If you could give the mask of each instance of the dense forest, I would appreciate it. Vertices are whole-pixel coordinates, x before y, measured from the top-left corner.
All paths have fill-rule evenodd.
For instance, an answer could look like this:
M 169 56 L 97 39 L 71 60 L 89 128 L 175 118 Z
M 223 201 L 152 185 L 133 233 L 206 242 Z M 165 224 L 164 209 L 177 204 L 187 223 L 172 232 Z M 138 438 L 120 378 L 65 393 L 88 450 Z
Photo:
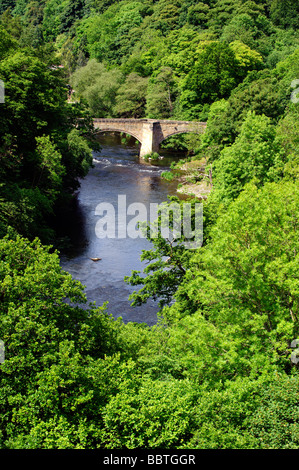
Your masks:
M 5 344 L 5 360 L 0 366 L 0 448 L 5 449 L 118 449 L 297 449 L 299 445 L 299 359 L 293 346 L 299 336 L 299 183 L 299 0 L 291 0 L 45 0 L 0 0 L 0 79 L 5 88 L 5 102 L 0 104 L 0 339 Z M 92 165 L 92 151 L 98 149 L 91 118 L 110 117 L 196 120 L 208 122 L 203 136 L 184 135 L 167 140 L 164 144 L 185 150 L 189 162 L 205 162 L 205 172 L 192 175 L 197 183 L 209 185 L 209 195 L 203 199 L 204 235 L 202 248 L 188 251 L 180 240 L 174 247 L 161 237 L 154 240 L 152 249 L 139 254 L 148 262 L 145 273 L 135 272 L 125 280 L 137 288 L 131 299 L 136 306 L 152 298 L 160 299 L 159 322 L 154 326 L 122 321 L 107 314 L 105 306 L 88 305 L 83 286 L 61 269 L 55 224 L 60 209 L 71 204 L 74 193 Z

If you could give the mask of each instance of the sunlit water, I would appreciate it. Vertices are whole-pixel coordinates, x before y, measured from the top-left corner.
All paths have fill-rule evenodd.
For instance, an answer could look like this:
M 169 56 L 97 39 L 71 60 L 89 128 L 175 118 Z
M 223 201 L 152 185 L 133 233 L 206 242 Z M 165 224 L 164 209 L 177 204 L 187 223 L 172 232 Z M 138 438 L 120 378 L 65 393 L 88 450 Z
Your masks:
M 95 302 L 98 307 L 108 300 L 108 311 L 116 318 L 120 316 L 124 321 L 145 322 L 150 325 L 155 324 L 157 319 L 158 303 L 153 301 L 139 307 L 131 307 L 128 297 L 135 288 L 124 282 L 124 277 L 131 274 L 132 270 L 143 270 L 145 263 L 140 261 L 140 256 L 143 249 L 151 249 L 151 244 L 145 239 L 141 238 L 109 239 L 99 239 L 96 235 L 96 224 L 100 217 L 95 212 L 97 205 L 103 202 L 112 203 L 117 213 L 119 195 L 126 196 L 127 206 L 134 202 L 142 203 L 149 209 L 150 203 L 160 203 L 166 200 L 168 195 L 176 195 L 176 184 L 167 182 L 161 179 L 161 173 L 166 170 L 172 160 L 177 159 L 178 155 L 161 152 L 166 157 L 152 165 L 138 160 L 138 148 L 133 143 L 129 145 L 122 145 L 119 137 L 111 135 L 101 137 L 101 154 L 94 154 L 94 166 L 82 181 L 78 195 L 78 204 L 71 225 L 73 244 L 61 257 L 61 266 L 84 285 L 88 301 Z M 89 258 L 101 258 L 101 261 L 93 261 Z M 132 220 L 132 216 L 127 216 L 127 220 Z

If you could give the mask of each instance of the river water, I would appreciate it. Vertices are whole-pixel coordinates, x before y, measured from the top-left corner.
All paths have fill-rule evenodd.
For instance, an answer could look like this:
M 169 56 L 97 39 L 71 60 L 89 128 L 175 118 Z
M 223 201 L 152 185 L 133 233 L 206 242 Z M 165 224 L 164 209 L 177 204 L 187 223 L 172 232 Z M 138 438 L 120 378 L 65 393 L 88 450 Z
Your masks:
M 150 301 L 146 304 L 139 307 L 131 307 L 128 297 L 136 288 L 124 283 L 124 277 L 131 274 L 132 270 L 143 270 L 145 263 L 140 261 L 142 250 L 151 248 L 150 242 L 143 238 L 98 238 L 96 234 L 96 225 L 100 217 L 96 213 L 96 208 L 98 204 L 106 202 L 112 204 L 117 214 L 119 209 L 118 198 L 126 196 L 126 205 L 133 203 L 142 203 L 149 209 L 150 203 L 160 203 L 167 200 L 167 195 L 176 195 L 176 183 L 166 182 L 161 177 L 161 173 L 169 168 L 170 162 L 183 156 L 177 153 L 166 151 L 161 152 L 166 158 L 152 164 L 140 161 L 138 157 L 139 149 L 132 140 L 129 144 L 122 144 L 119 136 L 110 134 L 100 136 L 101 152 L 94 154 L 94 166 L 80 183 L 80 188 L 78 192 L 76 209 L 68 226 L 73 244 L 61 253 L 61 267 L 84 285 L 88 301 L 95 302 L 98 307 L 108 300 L 107 310 L 116 318 L 121 316 L 124 322 L 130 321 L 154 325 L 157 320 L 158 303 L 154 301 Z M 93 261 L 89 258 L 102 258 L 98 261 Z M 133 217 L 127 216 L 127 221 Z

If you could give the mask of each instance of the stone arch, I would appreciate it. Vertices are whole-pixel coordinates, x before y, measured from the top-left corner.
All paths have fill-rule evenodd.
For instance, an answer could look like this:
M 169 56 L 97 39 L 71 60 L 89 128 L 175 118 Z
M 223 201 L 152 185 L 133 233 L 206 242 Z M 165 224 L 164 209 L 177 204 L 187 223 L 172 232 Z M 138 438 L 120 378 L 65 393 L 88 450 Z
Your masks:
M 142 144 L 141 138 L 134 133 L 130 131 L 126 130 L 116 129 L 109 128 L 105 129 L 97 129 L 97 133 L 104 133 L 109 132 L 113 133 L 116 132 L 122 134 L 120 133 L 124 133 L 133 137 L 141 144 Z
M 161 140 L 159 140 L 158 144 L 160 145 L 162 142 L 175 135 L 184 134 L 201 134 L 201 133 L 197 131 L 187 130 L 177 130 L 179 131 L 175 131 L 167 135 L 162 137 Z

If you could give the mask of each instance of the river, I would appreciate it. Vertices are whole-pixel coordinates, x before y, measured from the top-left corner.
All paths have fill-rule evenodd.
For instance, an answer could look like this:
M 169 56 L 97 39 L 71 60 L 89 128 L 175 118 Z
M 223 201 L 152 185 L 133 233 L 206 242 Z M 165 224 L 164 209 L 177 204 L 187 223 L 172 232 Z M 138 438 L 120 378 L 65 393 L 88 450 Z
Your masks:
M 112 204 L 115 208 L 117 213 L 119 207 L 118 202 L 118 196 L 126 197 L 127 206 L 136 202 L 144 204 L 149 209 L 150 203 L 160 203 L 166 200 L 168 195 L 176 195 L 176 183 L 163 181 L 160 174 L 169 167 L 171 161 L 180 158 L 182 154 L 166 151 L 160 153 L 166 157 L 152 164 L 140 161 L 138 157 L 138 148 L 133 141 L 122 145 L 120 136 L 111 134 L 100 136 L 101 153 L 94 153 L 94 165 L 85 178 L 80 181 L 80 188 L 77 195 L 76 209 L 72 216 L 72 221 L 67 225 L 73 244 L 61 253 L 61 264 L 62 268 L 83 284 L 88 301 L 95 302 L 97 306 L 101 306 L 105 301 L 109 301 L 107 309 L 115 318 L 121 317 L 125 323 L 130 321 L 154 325 L 157 320 L 158 303 L 153 300 L 139 307 L 131 307 L 128 297 L 135 288 L 124 282 L 124 277 L 131 274 L 132 270 L 142 270 L 146 265 L 139 260 L 142 250 L 151 248 L 150 242 L 143 238 L 109 238 L 99 239 L 96 234 L 96 225 L 99 217 L 96 213 L 96 208 L 99 204 L 104 202 Z M 93 261 L 89 258 L 102 258 L 98 261 Z

